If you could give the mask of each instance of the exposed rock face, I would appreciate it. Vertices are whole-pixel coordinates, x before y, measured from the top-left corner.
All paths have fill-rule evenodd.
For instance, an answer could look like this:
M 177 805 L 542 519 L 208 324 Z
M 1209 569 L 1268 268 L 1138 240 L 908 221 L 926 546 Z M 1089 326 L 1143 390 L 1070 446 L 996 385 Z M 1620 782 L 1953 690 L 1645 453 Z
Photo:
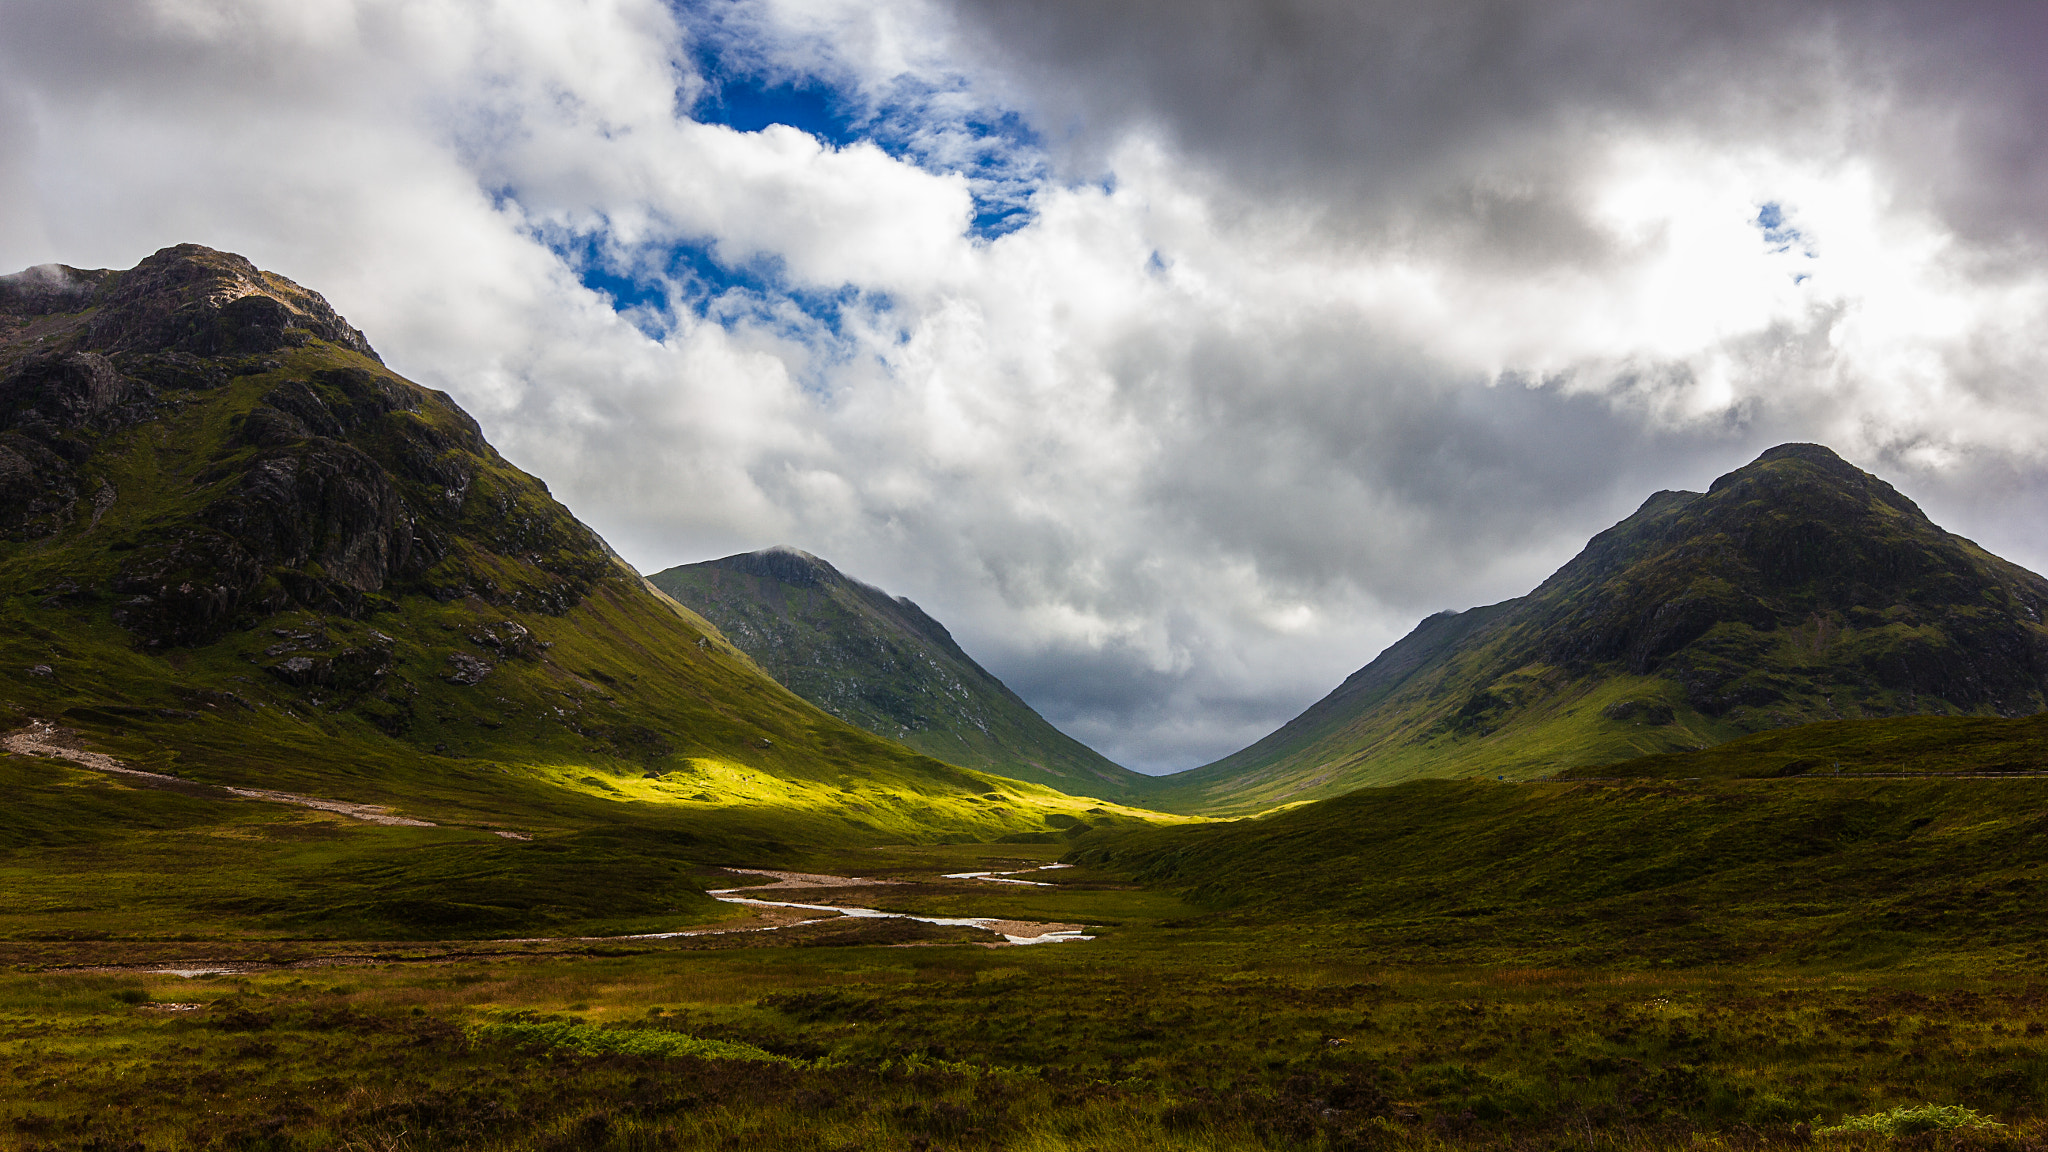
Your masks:
M 111 590 L 124 598 L 114 610 L 114 620 L 152 646 L 201 645 L 219 637 L 247 614 L 281 611 L 291 603 L 279 588 L 266 597 L 252 596 L 263 581 L 264 565 L 232 540 L 209 534 L 182 530 L 141 550 L 123 566 L 111 583 Z
M 148 409 L 131 406 L 135 402 L 147 403 L 149 386 L 123 376 L 108 358 L 88 352 L 53 352 L 25 357 L 0 382 L 0 431 L 17 429 L 44 438 L 83 428 L 104 429 L 145 417 Z
M 474 685 L 480 682 L 493 671 L 494 665 L 468 653 L 458 651 L 450 655 L 449 663 L 452 670 L 443 677 L 450 683 L 467 686 Z
M 149 384 L 123 376 L 107 358 L 87 352 L 48 351 L 25 356 L 0 375 L 0 537 L 17 540 L 41 538 L 64 528 L 76 518 L 84 484 L 77 469 L 93 452 L 88 436 L 147 419 L 151 411 Z
M 411 516 L 395 485 L 375 460 L 347 443 L 310 437 L 299 444 L 271 449 L 256 457 L 243 474 L 234 493 L 207 509 L 203 519 L 270 564 L 298 569 L 317 562 L 332 582 L 357 592 L 374 592 L 409 565 L 413 538 Z
M 80 496 L 77 477 L 70 461 L 37 439 L 12 432 L 0 433 L 0 536 L 13 540 L 36 540 L 61 530 L 73 521 Z

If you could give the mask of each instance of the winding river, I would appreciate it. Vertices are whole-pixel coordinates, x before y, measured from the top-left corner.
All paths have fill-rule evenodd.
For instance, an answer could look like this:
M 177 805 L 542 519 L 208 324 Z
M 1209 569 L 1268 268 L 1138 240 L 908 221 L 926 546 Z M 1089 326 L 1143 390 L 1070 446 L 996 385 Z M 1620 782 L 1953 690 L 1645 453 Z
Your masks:
M 996 932 L 1010 945 L 1029 945 L 1093 940 L 1083 926 L 1018 921 L 992 917 L 935 917 L 841 905 L 827 905 L 758 899 L 746 894 L 781 888 L 828 888 L 895 885 L 894 881 L 732 868 L 727 872 L 774 877 L 774 883 L 744 888 L 708 890 L 706 894 L 722 902 L 758 907 L 834 913 L 853 918 L 898 918 L 945 926 L 965 926 Z M 947 879 L 971 879 L 1046 887 L 1053 886 L 1042 882 L 1007 879 L 1018 872 L 975 872 L 946 875 Z M 1056 864 L 1019 872 L 1070 867 Z M 763 931 L 796 925 L 777 925 L 753 930 Z M 797 923 L 816 923 L 812 918 Z

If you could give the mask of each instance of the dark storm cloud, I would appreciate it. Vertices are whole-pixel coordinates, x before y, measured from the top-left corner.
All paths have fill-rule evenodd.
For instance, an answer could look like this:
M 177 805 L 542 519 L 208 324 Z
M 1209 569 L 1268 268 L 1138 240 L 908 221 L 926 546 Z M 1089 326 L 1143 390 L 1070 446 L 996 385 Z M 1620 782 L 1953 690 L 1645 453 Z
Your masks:
M 1765 137 L 1779 147 L 1839 148 L 1845 140 L 1874 148 L 1970 231 L 1987 240 L 2041 233 L 2048 208 L 2048 6 L 2032 3 L 1834 3 L 1596 0 L 1541 3 L 1459 0 L 1396 3 L 1341 0 L 1141 0 L 1108 6 L 1079 0 L 951 0 L 972 44 L 1019 88 L 1051 140 L 1087 163 L 1136 125 L 1152 126 L 1246 192 L 1328 205 L 1400 201 L 1427 217 L 1448 212 L 1485 222 L 1484 238 L 1509 250 L 1589 250 L 1569 203 L 1555 197 L 1574 182 L 1582 145 L 1614 130 L 1686 131 L 1741 144 Z

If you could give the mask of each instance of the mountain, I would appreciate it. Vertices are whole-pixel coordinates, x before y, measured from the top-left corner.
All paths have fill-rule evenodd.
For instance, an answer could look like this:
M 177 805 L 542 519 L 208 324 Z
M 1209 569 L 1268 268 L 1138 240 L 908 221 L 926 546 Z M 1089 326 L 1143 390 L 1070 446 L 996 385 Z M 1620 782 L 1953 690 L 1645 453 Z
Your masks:
M 492 828 L 607 846 L 584 862 L 700 856 L 717 843 L 760 859 L 786 844 L 1046 835 L 1114 817 L 1055 791 L 942 763 L 842 722 L 784 689 L 701 618 L 651 588 L 534 479 L 506 462 L 450 397 L 402 379 L 320 295 L 233 255 L 185 244 L 160 251 L 126 272 L 45 266 L 0 279 L 0 729 L 55 720 L 85 747 L 197 785 L 268 789 L 388 806 L 441 827 L 470 827 L 474 860 L 509 850 Z M 50 793 L 49 837 L 70 836 L 62 793 Z M 519 869 L 553 857 L 528 851 Z
M 649 576 L 649 582 L 706 618 L 787 688 L 841 719 L 945 761 L 1080 794 L 1122 798 L 1137 797 L 1151 780 L 1117 765 L 1055 728 L 959 648 L 946 629 L 912 602 L 847 577 L 830 564 L 801 550 L 783 547 L 672 568 Z
M 1819 445 L 1788 443 L 1716 481 L 1706 493 L 1660 491 L 1528 595 L 1499 604 L 1431 617 L 1299 717 L 1257 743 L 1216 763 L 1168 778 L 1156 806 L 1210 813 L 1246 812 L 1414 777 L 1478 774 L 1530 778 L 1564 769 L 1712 745 L 1752 732 L 1826 720 L 1911 714 L 2021 716 L 2048 705 L 2048 581 L 1934 525 L 1910 499 Z

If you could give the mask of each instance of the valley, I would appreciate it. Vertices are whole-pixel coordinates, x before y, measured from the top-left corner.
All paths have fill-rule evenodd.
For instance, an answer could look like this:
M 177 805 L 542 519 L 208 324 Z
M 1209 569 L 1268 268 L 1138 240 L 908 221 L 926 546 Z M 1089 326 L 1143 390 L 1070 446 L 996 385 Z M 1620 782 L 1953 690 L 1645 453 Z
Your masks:
M 1659 903 L 1683 898 L 1688 883 L 1672 870 L 1639 910 L 1602 903 L 1602 894 L 1560 890 L 1525 917 L 1472 918 L 1469 908 L 1340 903 L 1360 874 L 1326 857 L 1266 880 L 1259 861 L 1215 852 L 1167 884 L 1092 865 L 1057 871 L 1053 888 L 940 892 L 941 872 L 1036 867 L 1049 851 L 966 846 L 858 852 L 865 873 L 910 883 L 780 893 L 855 892 L 872 905 L 1027 914 L 1087 907 L 1096 941 L 993 949 L 941 938 L 796 936 L 805 929 L 668 939 L 333 948 L 331 955 L 190 975 L 67 966 L 127 944 L 7 945 L 0 981 L 0 1051 L 16 1074 L 0 1139 L 16 1147 L 636 1148 L 640 1147 L 1390 1149 L 1513 1148 L 1534 1140 L 1613 1149 L 1681 1148 L 1724 1139 L 1874 1149 L 1901 1137 L 1989 1151 L 2048 1134 L 2037 1107 L 2048 1013 L 2036 987 L 2041 938 L 2027 914 L 1986 938 L 1964 923 L 1915 927 L 1819 889 L 1802 914 L 1875 918 L 1875 933 L 1833 949 L 1808 921 L 1804 946 L 1751 909 L 1713 929 L 1749 947 L 1704 957 Z M 1589 913 L 1662 933 L 1645 948 L 1541 921 Z M 1917 897 L 1926 916 L 2019 911 L 1932 892 Z M 1607 805 L 1621 802 L 1606 785 L 1496 785 L 1502 791 L 1563 787 Z M 1765 808 L 1803 783 L 1740 784 Z M 1479 838 L 1473 868 L 1515 867 Z M 1936 856 L 1918 864 L 1960 875 L 1971 858 Z M 273 962 L 320 947 L 278 941 Z

